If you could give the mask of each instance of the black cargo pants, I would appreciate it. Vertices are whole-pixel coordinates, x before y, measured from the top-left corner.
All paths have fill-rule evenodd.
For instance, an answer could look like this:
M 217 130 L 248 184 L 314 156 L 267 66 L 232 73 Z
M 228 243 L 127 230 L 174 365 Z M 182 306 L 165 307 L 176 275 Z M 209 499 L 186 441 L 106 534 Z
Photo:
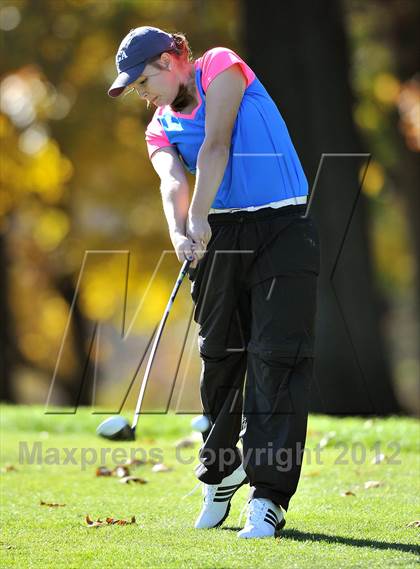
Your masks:
M 210 214 L 208 218 L 212 231 L 206 254 L 195 269 L 190 269 L 191 295 L 195 305 L 194 319 L 199 325 L 199 350 L 202 363 L 200 387 L 203 412 L 210 420 L 210 429 L 204 433 L 196 474 L 200 481 L 210 484 L 218 484 L 242 463 L 250 481 L 252 497 L 268 498 L 287 510 L 290 499 L 298 485 L 307 427 L 308 401 L 313 368 L 314 346 L 314 325 L 319 264 L 319 242 L 317 232 L 312 220 L 304 217 L 306 206 L 289 206 L 278 209 L 265 208 L 252 212 Z M 243 454 L 236 446 L 241 436 L 243 445 Z

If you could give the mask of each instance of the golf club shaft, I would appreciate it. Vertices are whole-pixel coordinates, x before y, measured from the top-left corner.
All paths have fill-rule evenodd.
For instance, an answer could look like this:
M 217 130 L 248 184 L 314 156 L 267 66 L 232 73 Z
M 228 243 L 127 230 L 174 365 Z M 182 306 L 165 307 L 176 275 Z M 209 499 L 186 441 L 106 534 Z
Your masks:
M 152 346 L 145 372 L 139 395 L 131 428 L 134 433 L 139 419 L 143 400 L 149 376 L 159 342 L 161 336 L 172 305 L 184 278 L 192 261 L 186 260 L 183 264 L 165 310 L 164 314 L 157 330 Z

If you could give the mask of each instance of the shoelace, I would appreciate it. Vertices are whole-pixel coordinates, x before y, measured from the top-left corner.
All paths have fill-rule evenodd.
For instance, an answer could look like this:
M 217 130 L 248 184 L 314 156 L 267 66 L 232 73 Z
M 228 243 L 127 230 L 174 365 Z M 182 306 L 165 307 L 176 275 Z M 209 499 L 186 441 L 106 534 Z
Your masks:
M 182 499 L 184 499 L 190 496 L 195 493 L 198 488 L 199 488 L 201 484 L 204 484 L 200 481 L 199 481 L 190 492 L 189 491 L 186 495 L 182 496 Z
M 265 505 L 257 500 L 247 501 L 244 506 L 241 510 L 240 515 L 238 522 L 238 526 L 240 526 L 244 514 L 247 509 L 249 510 L 248 515 L 248 520 L 250 525 L 257 524 L 264 515 Z
M 210 503 L 214 498 L 219 485 L 212 485 L 204 484 L 203 488 L 204 502 L 206 504 Z
M 204 503 L 208 503 L 213 499 L 219 485 L 212 485 L 206 484 L 200 481 L 199 481 L 190 492 L 183 496 L 182 499 L 184 499 L 190 496 L 195 493 L 198 488 L 202 485 L 202 491 L 204 498 Z
M 236 525 L 240 526 L 242 521 L 243 516 L 247 509 L 249 504 L 249 500 L 247 498 L 247 500 L 242 508 L 240 512 L 240 517 L 239 515 L 238 524 Z

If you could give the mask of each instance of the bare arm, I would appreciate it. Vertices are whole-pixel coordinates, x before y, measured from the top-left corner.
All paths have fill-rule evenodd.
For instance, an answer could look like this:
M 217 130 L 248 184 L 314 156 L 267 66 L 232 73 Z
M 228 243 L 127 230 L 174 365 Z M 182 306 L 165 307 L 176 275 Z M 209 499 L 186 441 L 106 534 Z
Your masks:
M 196 182 L 187 221 L 187 234 L 192 240 L 201 244 L 198 259 L 202 258 L 211 235 L 207 219 L 210 208 L 223 177 L 228 162 L 233 128 L 246 86 L 246 80 L 238 65 L 234 65 L 218 75 L 210 84 L 206 94 L 206 109 L 205 138 L 198 155 Z
M 178 258 L 181 262 L 185 260 L 185 256 L 192 255 L 192 242 L 186 236 L 186 222 L 189 206 L 189 190 L 188 181 L 185 174 L 184 168 L 177 154 L 176 150 L 171 147 L 165 147 L 155 152 L 151 158 L 152 163 L 161 180 L 160 187 L 163 207 L 169 230 L 170 237 Z

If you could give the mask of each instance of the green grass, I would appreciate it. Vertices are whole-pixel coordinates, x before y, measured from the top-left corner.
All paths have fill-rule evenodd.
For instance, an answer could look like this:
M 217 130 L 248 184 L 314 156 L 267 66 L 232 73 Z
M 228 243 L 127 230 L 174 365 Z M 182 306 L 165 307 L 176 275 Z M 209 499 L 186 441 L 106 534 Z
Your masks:
M 240 510 L 246 501 L 247 488 L 241 489 L 233 500 L 231 514 L 221 530 L 195 531 L 192 526 L 201 504 L 201 492 L 182 499 L 197 484 L 193 472 L 199 443 L 182 451 L 182 458 L 192 464 L 181 464 L 176 458 L 175 441 L 190 434 L 188 416 L 145 416 L 140 419 L 138 440 L 134 443 L 114 443 L 102 441 L 95 436 L 95 427 L 102 418 L 81 409 L 76 415 L 44 415 L 41 407 L 1 407 L 2 424 L 2 449 L 1 466 L 12 464 L 18 469 L 0 474 L 2 506 L 1 566 L 7 568 L 155 568 L 239 568 L 414 567 L 418 553 L 419 528 L 406 528 L 409 522 L 419 519 L 419 422 L 412 419 L 393 418 L 369 421 L 363 419 L 311 416 L 306 447 L 312 451 L 327 433 L 335 432 L 320 454 L 323 465 L 305 460 L 298 490 L 292 500 L 286 517 L 287 523 L 280 540 L 238 540 L 236 534 Z M 63 448 L 78 448 L 75 457 L 80 461 L 80 448 L 92 447 L 99 453 L 101 447 L 161 449 L 165 463 L 174 468 L 170 473 L 153 473 L 149 464 L 132 472 L 148 480 L 148 485 L 122 485 L 114 478 L 96 478 L 95 471 L 101 460 L 83 469 L 79 465 L 19 464 L 19 441 L 42 442 L 44 459 L 48 448 L 59 447 L 62 461 L 65 455 Z M 86 513 L 95 518 L 110 516 L 127 519 L 135 514 L 137 525 L 88 528 L 84 520 Z M 383 453 L 389 458 L 395 450 L 387 444 L 395 442 L 401 445 L 394 465 L 386 461 L 372 465 L 373 447 L 378 440 Z M 336 464 L 344 446 L 348 445 L 347 464 Z M 66 503 L 65 507 L 51 508 L 38 505 L 40 501 Z M 381 481 L 379 488 L 365 489 L 364 483 L 369 480 Z M 361 460 L 362 445 L 366 450 L 366 460 L 360 465 L 351 460 L 351 447 L 357 463 Z M 343 497 L 340 493 L 350 490 L 356 495 Z M 113 466 L 109 457 L 106 465 Z

